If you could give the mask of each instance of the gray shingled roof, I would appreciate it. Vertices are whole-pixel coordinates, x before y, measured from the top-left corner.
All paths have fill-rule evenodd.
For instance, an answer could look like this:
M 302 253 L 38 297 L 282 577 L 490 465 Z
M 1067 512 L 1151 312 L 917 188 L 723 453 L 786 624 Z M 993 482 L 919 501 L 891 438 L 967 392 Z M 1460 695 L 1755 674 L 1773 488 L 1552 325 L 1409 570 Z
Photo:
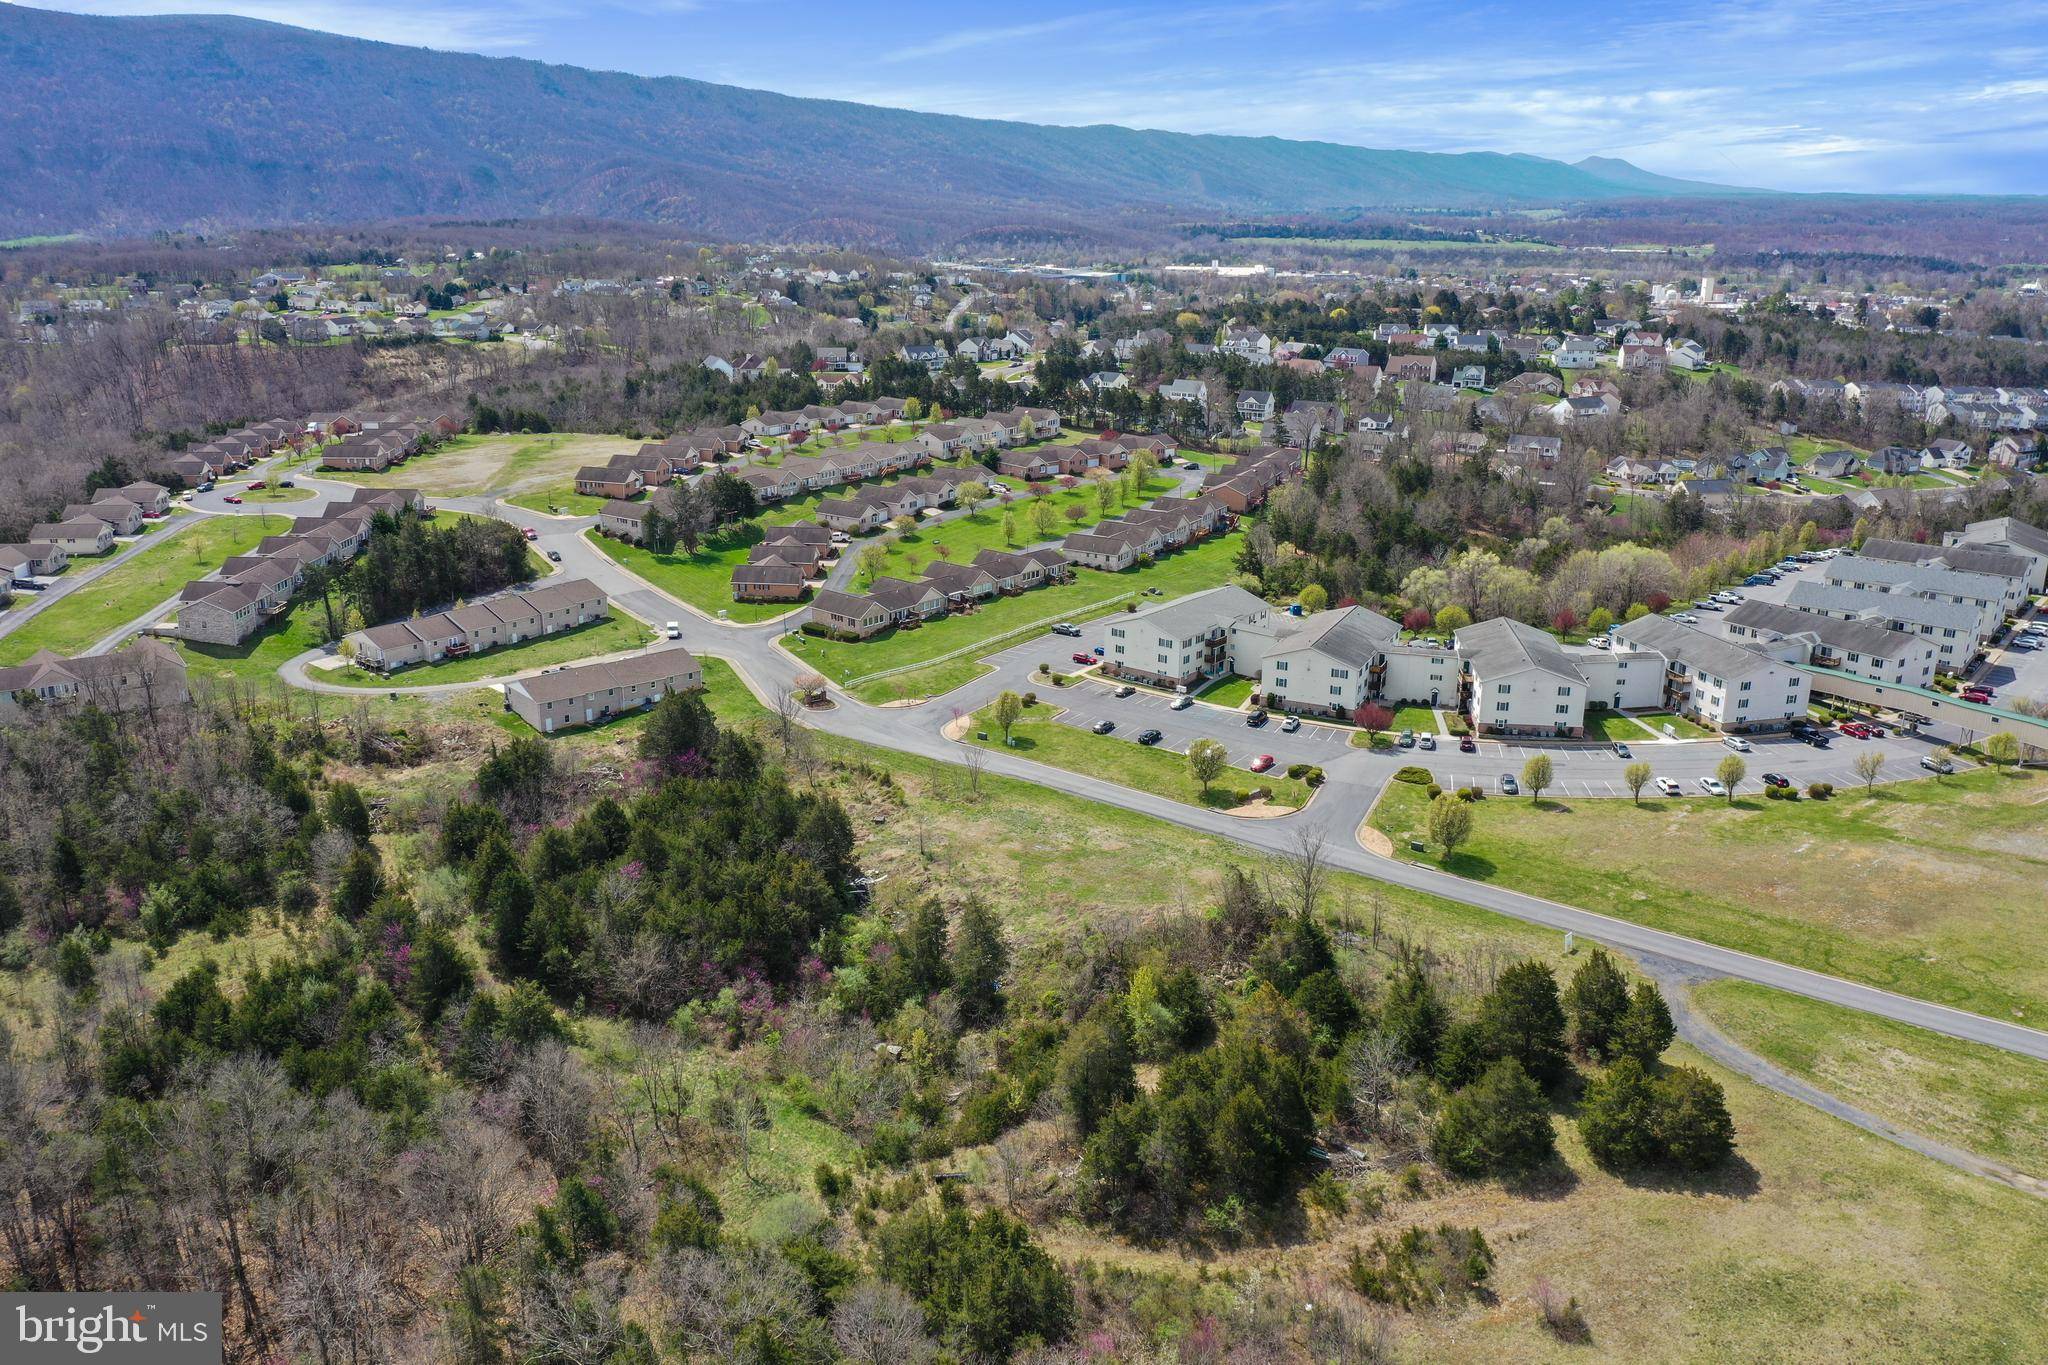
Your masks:
M 1313 648 L 1357 668 L 1368 668 L 1399 634 L 1399 627 L 1395 622 L 1367 608 L 1355 605 L 1299 618 L 1286 617 L 1276 638 L 1275 651 Z
M 1584 682 L 1583 676 L 1557 640 L 1547 632 L 1511 618 L 1499 617 L 1458 630 L 1453 638 L 1458 653 L 1479 677 L 1502 677 L 1533 667 Z
M 1651 615 L 1614 627 L 1612 634 L 1634 648 L 1648 650 L 1662 655 L 1669 661 L 1684 663 L 1696 670 L 1726 679 L 1737 678 L 1768 668 L 1777 662 L 1761 652 L 1742 644 L 1686 626 L 1663 616 Z
M 1975 607 L 1902 593 L 1886 593 L 1806 580 L 1794 584 L 1786 605 L 1809 611 L 1835 613 L 1845 612 L 1866 613 L 1913 624 L 1967 632 L 1975 631 L 1979 614 Z
M 1727 613 L 1728 624 L 1780 635 L 1809 634 L 1833 648 L 1863 654 L 1879 659 L 1903 658 L 1917 645 L 1916 637 L 1873 621 L 1851 621 L 1761 601 L 1747 601 Z

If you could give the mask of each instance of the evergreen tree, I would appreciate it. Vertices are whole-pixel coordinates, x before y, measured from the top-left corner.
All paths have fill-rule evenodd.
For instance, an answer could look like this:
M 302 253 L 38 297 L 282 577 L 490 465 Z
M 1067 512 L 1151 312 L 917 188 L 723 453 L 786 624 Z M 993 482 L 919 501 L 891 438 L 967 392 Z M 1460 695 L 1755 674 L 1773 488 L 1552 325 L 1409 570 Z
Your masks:
M 1553 974 L 1547 965 L 1527 960 L 1507 968 L 1481 1003 L 1478 1019 L 1487 1032 L 1491 1055 L 1513 1058 L 1531 1078 L 1546 1088 L 1563 1079 L 1567 1066 L 1564 1016 Z
M 962 909 L 952 945 L 952 974 L 962 1018 L 970 1027 L 982 1026 L 995 1018 L 1003 1008 L 1001 982 L 1008 969 L 1009 951 L 1003 932 L 991 911 L 978 899 L 970 899 Z
M 1660 1145 L 1656 1129 L 1657 1104 L 1654 1085 L 1634 1058 L 1624 1056 L 1588 1085 L 1579 1113 L 1578 1126 L 1590 1154 L 1602 1168 L 1616 1172 L 1628 1172 L 1643 1168 L 1658 1160 Z
M 1072 1030 L 1059 1059 L 1057 1081 L 1064 1108 L 1084 1140 L 1093 1134 L 1106 1114 L 1136 1094 L 1128 1027 L 1120 1010 L 1099 1007 Z
M 1722 1087 L 1714 1079 L 1691 1067 L 1672 1067 L 1656 1084 L 1655 1133 L 1665 1159 L 1692 1173 L 1709 1170 L 1726 1160 L 1734 1149 L 1734 1129 Z
M 1574 975 L 1562 1002 L 1571 1021 L 1573 1041 L 1580 1050 L 1597 1059 L 1607 1058 L 1622 1020 L 1630 1007 L 1628 982 L 1606 952 L 1595 947 L 1588 960 Z
M 1614 1041 L 1615 1051 L 1631 1056 L 1647 1065 L 1661 1055 L 1675 1038 L 1675 1026 L 1660 989 L 1653 982 L 1639 982 L 1632 995 L 1628 1010 L 1619 1023 Z
M 1531 1172 L 1555 1156 L 1554 1135 L 1541 1090 L 1513 1057 L 1497 1061 L 1479 1080 L 1457 1092 L 1446 1102 L 1431 1139 L 1431 1150 L 1437 1161 L 1453 1174 L 1473 1177 L 1491 1174 L 1514 1176 Z
M 1389 984 L 1380 1014 L 1380 1028 L 1394 1043 L 1404 1058 L 1415 1067 L 1427 1069 L 1433 1065 L 1447 1024 L 1447 1012 L 1417 954 L 1404 955 Z
M 348 782 L 337 782 L 330 787 L 322 810 L 327 824 L 346 833 L 359 844 L 368 842 L 371 832 L 370 813 L 358 788 Z

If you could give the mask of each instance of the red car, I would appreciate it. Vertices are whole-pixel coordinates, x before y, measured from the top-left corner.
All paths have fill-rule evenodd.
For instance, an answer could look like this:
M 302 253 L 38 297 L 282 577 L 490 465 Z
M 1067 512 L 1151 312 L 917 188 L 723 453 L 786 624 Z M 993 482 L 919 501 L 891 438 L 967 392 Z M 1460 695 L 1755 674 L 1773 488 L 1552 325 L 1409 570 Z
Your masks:
M 240 495 L 227 495 L 224 499 L 225 502 L 231 504 L 240 504 L 244 501 Z
M 1274 757 L 1269 754 L 1261 754 L 1249 766 L 1249 770 L 1254 773 L 1262 773 L 1273 767 L 1275 763 Z
M 266 482 L 261 480 L 251 482 L 247 486 L 247 490 L 252 492 L 263 490 L 266 486 Z
M 1461 738 L 1459 746 L 1460 751 L 1466 753 L 1471 753 L 1476 752 L 1476 744 L 1471 736 Z
M 1979 704 L 1987 704 L 1993 699 L 1994 693 L 1990 688 L 1972 687 L 1963 690 L 1960 695 L 1963 700 Z
M 1086 666 L 1093 666 L 1097 661 L 1092 655 L 1078 652 L 1071 655 L 1072 662 Z
M 527 540 L 534 541 L 538 539 L 537 532 L 534 528 L 527 527 L 522 529 L 522 533 Z

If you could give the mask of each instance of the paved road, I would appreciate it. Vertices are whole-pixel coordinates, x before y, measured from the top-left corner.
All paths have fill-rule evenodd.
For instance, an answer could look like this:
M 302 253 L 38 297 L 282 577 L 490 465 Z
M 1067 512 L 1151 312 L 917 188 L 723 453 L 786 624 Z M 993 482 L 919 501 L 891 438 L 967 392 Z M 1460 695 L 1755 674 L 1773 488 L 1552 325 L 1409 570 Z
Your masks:
M 41 593 L 17 592 L 16 604 L 0 616 L 0 638 L 11 633 L 70 595 L 89 585 L 109 571 L 153 546 L 163 543 L 202 521 L 203 516 L 188 514 L 166 518 L 155 531 L 118 542 L 119 548 L 104 558 L 74 560 L 70 568 Z
M 1307 808 L 1290 817 L 1248 821 L 999 752 L 986 754 L 986 768 L 1231 840 L 1256 852 L 1285 855 L 1305 839 L 1316 841 L 1332 866 L 1609 945 L 1639 958 L 1653 957 L 1702 974 L 1745 980 L 2048 1061 L 2048 1033 L 1851 982 L 1442 872 L 1369 854 L 1356 841 L 1356 831 L 1400 759 L 1310 738 L 1308 753 L 1333 750 L 1323 762 L 1329 781 Z M 598 552 L 579 533 L 589 520 L 534 518 L 485 498 L 445 502 L 537 527 L 542 548 L 560 551 L 563 571 L 590 578 L 628 610 L 651 621 L 677 620 L 691 649 L 729 661 L 759 695 L 773 698 L 809 669 L 777 645 L 788 622 L 739 625 L 714 620 L 669 598 Z M 843 695 L 835 709 L 806 716 L 816 728 L 862 742 L 951 763 L 961 762 L 962 748 L 940 733 L 953 716 L 976 708 L 1028 671 L 1042 656 L 1057 661 L 1073 651 L 1073 642 L 1050 634 L 996 654 L 996 671 L 923 707 L 871 708 Z M 1724 752 L 1717 744 L 1648 744 L 1661 771 L 1710 770 Z M 1553 750 L 1565 782 L 1602 782 L 1616 761 L 1602 750 Z M 1800 764 L 1839 762 L 1840 750 L 1822 754 L 1788 742 L 1759 750 L 1789 774 Z M 1228 731 L 1230 713 L 1202 706 L 1203 720 Z M 1084 702 L 1066 698 L 1075 706 L 1130 705 L 1091 696 Z M 1279 757 L 1282 735 L 1256 740 Z M 1510 746 L 1499 746 L 1487 758 L 1508 762 Z M 1913 741 L 1897 741 L 1902 759 L 1913 752 Z M 1751 754 L 1753 770 L 1766 766 Z

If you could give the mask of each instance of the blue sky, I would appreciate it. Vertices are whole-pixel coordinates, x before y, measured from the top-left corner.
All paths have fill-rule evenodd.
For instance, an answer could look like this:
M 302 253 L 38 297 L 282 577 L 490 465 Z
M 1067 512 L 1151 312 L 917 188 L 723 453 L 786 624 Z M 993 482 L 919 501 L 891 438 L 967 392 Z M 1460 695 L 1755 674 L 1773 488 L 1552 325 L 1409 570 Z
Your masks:
M 1700 0 L 1687 4 L 1411 2 L 1407 0 L 1242 0 L 1238 3 L 1044 0 L 1024 8 L 862 0 L 829 4 L 782 0 L 249 0 L 59 0 L 53 7 L 95 13 L 228 12 L 387 41 L 725 83 L 933 111 L 1064 124 L 1105 122 L 1195 132 L 1267 135 L 1436 151 L 1513 150 L 1561 158 L 1614 155 L 1667 174 L 1795 190 L 2048 193 L 2048 0 L 1938 5 L 1900 0 Z

